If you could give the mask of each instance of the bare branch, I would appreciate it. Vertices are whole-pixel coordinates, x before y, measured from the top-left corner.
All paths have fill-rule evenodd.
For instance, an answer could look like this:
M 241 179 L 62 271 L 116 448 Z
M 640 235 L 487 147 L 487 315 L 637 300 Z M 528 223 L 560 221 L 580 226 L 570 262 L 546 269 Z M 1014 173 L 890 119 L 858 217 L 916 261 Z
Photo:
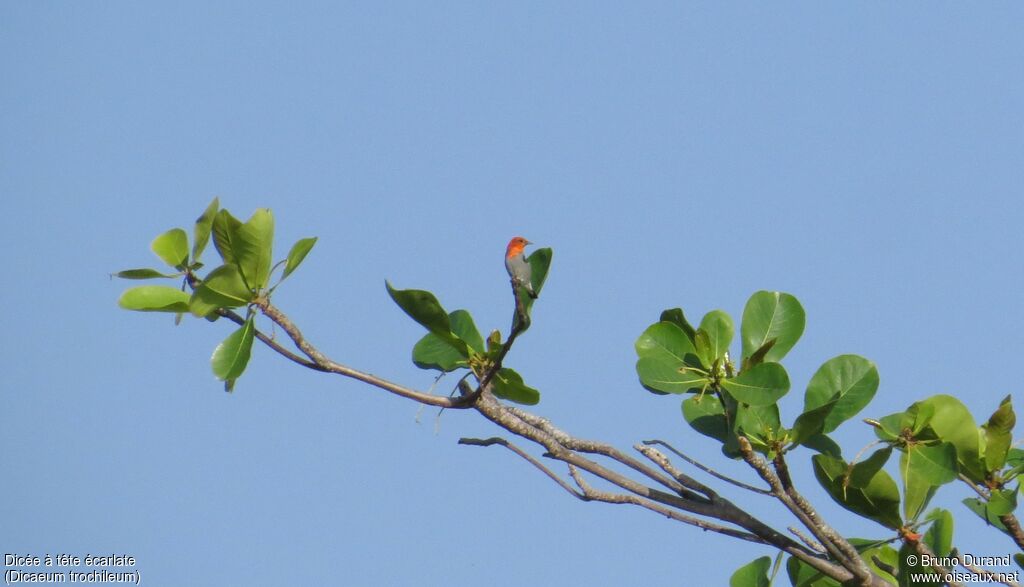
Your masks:
M 481 415 L 510 432 L 545 447 L 551 457 L 575 466 L 624 489 L 634 494 L 643 501 L 649 500 L 666 506 L 732 523 L 744 528 L 763 541 L 797 558 L 812 568 L 841 582 L 847 582 L 855 577 L 850 570 L 818 556 L 801 544 L 778 532 L 721 497 L 717 497 L 710 503 L 685 499 L 647 487 L 587 459 L 566 448 L 560 441 L 573 445 L 573 438 L 561 431 L 557 438 L 540 427 L 558 430 L 546 420 L 517 408 L 507 408 L 485 391 L 474 407 Z M 877 587 L 889 587 L 881 578 L 872 576 L 867 584 Z M 534 426 L 534 421 L 542 426 Z
M 976 484 L 969 478 L 963 473 L 958 473 L 958 478 L 966 484 L 980 496 L 983 500 L 987 501 L 990 497 L 987 489 L 983 488 Z
M 277 343 L 273 337 L 269 336 L 255 328 L 255 337 L 279 354 L 292 361 L 300 365 L 314 370 L 327 371 L 312 361 L 303 358 Z M 224 308 L 220 308 L 215 312 L 219 315 L 239 325 L 244 325 L 245 319 L 233 311 Z
M 526 460 L 540 470 L 564 489 L 574 496 L 582 500 L 587 501 L 585 495 L 576 490 L 564 480 L 548 468 L 541 462 L 515 445 L 500 437 L 492 437 L 487 439 L 463 438 L 459 439 L 458 444 L 472 446 L 487 446 L 498 445 L 503 446 Z
M 506 410 L 530 425 L 552 436 L 559 444 L 567 449 L 592 454 L 598 454 L 610 458 L 631 468 L 688 499 L 699 500 L 707 500 L 705 498 L 687 491 L 681 483 L 675 479 L 669 478 L 636 459 L 623 453 L 613 446 L 603 443 L 575 438 L 554 426 L 548 419 L 540 417 L 515 407 L 507 406 Z
M 788 470 L 780 455 L 776 457 L 776 472 L 772 471 L 764 460 L 754 453 L 748 439 L 740 435 L 739 440 L 740 452 L 744 459 L 771 487 L 773 495 L 791 511 L 833 557 L 858 578 L 862 584 L 867 584 L 873 578 L 881 580 L 873 575 L 867 565 L 852 546 L 832 528 L 822 520 L 806 500 L 796 492 L 788 475 Z
M 790 526 L 786 528 L 803 541 L 808 547 L 817 552 L 823 554 L 827 554 L 826 549 L 819 542 L 808 536 L 794 526 Z
M 265 298 L 262 298 L 253 304 L 265 315 L 284 330 L 293 342 L 315 365 L 317 370 L 338 374 L 358 380 L 400 396 L 408 398 L 424 404 L 456 409 L 463 409 L 471 407 L 476 398 L 464 396 L 451 398 L 426 393 L 411 389 L 361 371 L 334 362 L 307 340 L 295 324 Z
M 1020 549 L 1024 550 L 1024 531 L 1015 515 L 1012 512 L 999 517 L 999 519 L 1007 529 L 1011 537 Z
M 583 493 L 585 499 L 615 504 L 629 504 L 645 508 L 677 521 L 698 527 L 705 530 L 761 544 L 765 543 L 763 539 L 753 534 L 741 531 L 694 517 L 685 515 L 663 505 L 629 494 L 621 494 L 597 490 L 586 483 L 578 468 L 569 463 L 570 474 Z
M 665 455 L 653 447 L 639 443 L 634 445 L 634 449 L 642 454 L 661 468 L 667 473 L 682 484 L 690 486 L 712 500 L 718 496 L 715 491 L 691 478 L 675 467 Z
M 764 495 L 772 495 L 771 491 L 762 488 L 758 488 L 740 481 L 733 479 L 718 472 L 689 457 L 672 446 L 668 443 L 657 439 L 643 441 L 643 444 L 648 445 L 657 444 L 663 446 L 677 456 L 694 466 L 714 477 L 738 487 L 746 490 Z
M 502 368 L 503 360 L 510 350 L 514 342 L 518 336 L 527 326 L 528 316 L 519 293 L 515 279 L 511 279 L 511 285 L 516 307 L 516 318 L 511 326 L 509 335 L 491 366 L 480 380 L 475 393 L 475 397 L 479 395 L 489 384 L 498 371 Z
M 448 408 L 472 408 L 500 427 L 545 448 L 549 457 L 565 462 L 582 490 L 578 491 L 531 455 L 504 439 L 462 439 L 463 444 L 486 446 L 500 444 L 528 461 L 568 492 L 579 499 L 636 505 L 681 522 L 748 541 L 771 545 L 797 558 L 814 569 L 841 582 L 853 580 L 852 571 L 817 555 L 814 551 L 778 532 L 718 495 L 711 489 L 677 470 L 666 457 L 655 449 L 641 446 L 636 447 L 666 472 L 669 476 L 605 443 L 575 438 L 554 426 L 547 420 L 520 409 L 505 406 L 489 393 L 489 383 L 525 323 L 523 310 L 517 295 L 517 321 L 496 362 L 480 380 L 475 390 L 464 380 L 459 383 L 460 396 L 450 398 L 417 391 L 334 362 L 307 340 L 295 324 L 265 298 L 258 300 L 252 304 L 284 331 L 308 360 L 283 347 L 271 337 L 256 333 L 263 343 L 286 358 L 307 368 L 346 376 L 424 404 Z M 646 486 L 585 457 L 580 453 L 600 455 L 618 462 L 673 491 L 669 493 Z M 599 491 L 583 483 L 580 471 L 586 471 L 625 490 L 623 494 Z M 681 513 L 686 512 L 736 525 L 739 529 Z M 880 578 L 870 576 L 858 584 L 883 586 Z M 222 315 L 237 323 L 245 322 L 239 315 L 223 310 Z

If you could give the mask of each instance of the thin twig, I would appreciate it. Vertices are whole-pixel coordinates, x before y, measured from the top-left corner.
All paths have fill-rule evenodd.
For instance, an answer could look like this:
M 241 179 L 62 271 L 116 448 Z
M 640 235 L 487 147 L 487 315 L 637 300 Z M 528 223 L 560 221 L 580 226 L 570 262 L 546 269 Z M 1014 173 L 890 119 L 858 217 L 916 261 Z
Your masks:
M 635 505 L 658 513 L 671 519 L 710 531 L 764 545 L 764 540 L 756 535 L 690 516 L 685 515 L 655 502 L 643 499 L 635 495 L 614 493 L 595 489 L 587 483 L 575 465 L 568 464 L 570 474 L 582 492 L 585 499 L 607 503 Z
M 521 410 L 508 408 L 499 402 L 489 393 L 485 392 L 474 406 L 479 413 L 500 427 L 516 435 L 541 445 L 549 451 L 549 456 L 575 466 L 611 483 L 639 497 L 665 506 L 731 523 L 741 527 L 782 551 L 797 558 L 815 570 L 840 582 L 847 582 L 854 578 L 853 574 L 842 566 L 820 557 L 800 543 L 778 532 L 726 500 L 718 499 L 712 504 L 686 499 L 647 487 L 600 465 L 566 448 L 554 436 L 527 421 L 544 420 Z M 880 577 L 872 577 L 870 584 L 874 587 L 889 587 Z
M 506 410 L 520 419 L 552 436 L 559 444 L 568 449 L 591 454 L 599 454 L 619 462 L 631 468 L 688 499 L 707 501 L 706 498 L 686 490 L 681 482 L 675 479 L 667 477 L 638 460 L 621 452 L 617 448 L 605 443 L 575 438 L 556 427 L 546 418 L 540 417 L 515 407 L 507 406 Z
M 512 278 L 511 282 L 512 290 L 516 305 L 516 319 L 513 320 L 509 335 L 491 366 L 480 380 L 475 392 L 475 397 L 478 397 L 482 390 L 486 389 L 489 384 L 498 371 L 502 368 L 503 360 L 510 350 L 516 338 L 522 332 L 528 327 L 528 317 L 523 303 L 519 294 L 516 281 Z
M 823 554 L 827 554 L 826 549 L 817 541 L 807 535 L 794 526 L 790 526 L 786 528 L 795 535 L 809 547 L 813 550 Z
M 686 479 L 688 483 L 697 483 L 700 485 L 693 487 L 711 501 L 719 495 L 714 490 L 687 477 L 681 470 L 677 469 L 665 455 L 651 446 L 638 443 L 632 447 L 650 460 L 671 476 L 678 481 Z
M 839 533 L 824 521 L 809 502 L 798 492 L 792 482 L 783 452 L 778 452 L 772 462 L 776 472 L 787 494 L 794 503 L 813 521 L 815 526 L 841 551 L 850 564 L 847 568 L 865 583 L 872 575 L 872 571 L 854 547 Z
M 527 323 L 517 296 L 517 320 L 495 363 L 474 391 L 464 380 L 459 386 L 462 396 L 449 398 L 416 391 L 334 362 L 309 342 L 294 323 L 264 298 L 252 304 L 284 331 L 308 361 L 284 348 L 271 337 L 261 336 L 260 340 L 284 357 L 308 368 L 343 375 L 427 405 L 455 408 L 472 408 L 508 432 L 534 442 L 548 450 L 549 456 L 618 486 L 629 493 L 620 495 L 591 489 L 591 496 L 580 497 L 579 493 L 527 453 L 505 441 L 498 442 L 532 463 L 577 498 L 637 505 L 679 521 L 746 540 L 771 545 L 797 558 L 812 568 L 841 582 L 848 582 L 854 578 L 851 570 L 818 556 L 803 545 L 776 531 L 728 501 L 716 496 L 709 499 L 693 492 L 713 491 L 680 473 L 676 479 L 669 478 L 636 459 L 607 444 L 577 439 L 554 427 L 548 421 L 523 411 L 505 406 L 488 391 L 488 386 L 515 339 Z M 675 494 L 654 489 L 588 459 L 579 453 L 597 454 L 615 460 L 672 489 Z M 686 512 L 740 526 L 742 531 L 681 513 Z M 859 584 L 883 586 L 880 578 L 872 576 Z
M 255 329 L 255 337 L 279 354 L 296 363 L 307 368 L 320 371 L 327 371 L 310 360 L 305 359 L 282 346 L 272 337 L 267 335 L 258 329 Z M 246 320 L 232 310 L 221 308 L 215 311 L 219 315 L 239 325 L 243 325 Z
M 451 398 L 425 393 L 402 386 L 370 374 L 337 363 L 330 359 L 307 340 L 295 324 L 267 300 L 263 298 L 253 303 L 264 314 L 284 330 L 299 349 L 314 362 L 319 370 L 337 374 L 355 379 L 404 397 L 426 404 L 456 409 L 465 409 L 472 406 L 472 402 L 464 396 Z
M 858 562 L 866 567 L 866 563 L 854 552 L 852 560 L 847 550 L 840 547 L 836 543 L 841 540 L 845 542 L 832 528 L 822 522 L 813 510 L 809 511 L 809 504 L 798 505 L 791 492 L 787 490 L 779 474 L 773 471 L 764 460 L 754 453 L 748 439 L 740 435 L 738 442 L 743 459 L 768 483 L 772 490 L 772 494 L 789 509 L 826 549 L 832 557 L 841 562 L 843 566 L 853 573 L 862 581 L 866 578 L 853 569 L 859 567 Z
M 962 472 L 958 474 L 958 478 L 966 484 L 980 496 L 983 500 L 988 501 L 990 496 L 987 490 L 981 487 L 976 484 Z
M 488 446 L 497 445 L 503 446 L 526 460 L 540 470 L 564 489 L 574 496 L 580 499 L 586 500 L 585 496 L 552 471 L 536 458 L 524 451 L 514 444 L 509 442 L 505 439 L 498 437 L 492 437 L 487 439 L 465 438 L 460 438 L 457 444 L 471 446 L 480 446 L 484 447 Z
M 764 495 L 772 495 L 771 491 L 762 488 L 758 488 L 740 481 L 734 479 L 720 473 L 687 456 L 668 443 L 657 439 L 643 441 L 643 444 L 648 445 L 658 444 L 664 447 L 683 460 L 707 473 L 712 476 L 728 483 L 746 490 Z

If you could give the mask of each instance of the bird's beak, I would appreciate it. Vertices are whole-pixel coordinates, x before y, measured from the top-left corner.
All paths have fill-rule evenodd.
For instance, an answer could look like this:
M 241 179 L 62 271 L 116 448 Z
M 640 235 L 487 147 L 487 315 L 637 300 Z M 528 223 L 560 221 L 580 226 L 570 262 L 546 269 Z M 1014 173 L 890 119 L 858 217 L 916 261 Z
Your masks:
M 527 245 L 533 244 L 532 241 L 531 241 L 524 239 L 524 243 Z

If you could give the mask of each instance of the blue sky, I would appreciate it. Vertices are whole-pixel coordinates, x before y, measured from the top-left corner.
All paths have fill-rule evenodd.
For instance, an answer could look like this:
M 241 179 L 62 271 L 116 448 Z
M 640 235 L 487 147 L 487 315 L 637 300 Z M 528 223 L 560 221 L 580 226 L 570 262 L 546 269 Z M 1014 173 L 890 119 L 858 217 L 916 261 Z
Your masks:
M 408 360 L 421 331 L 387 297 L 383 282 L 433 290 L 449 309 L 468 308 L 482 329 L 507 328 L 510 311 L 501 252 L 514 233 L 555 250 L 552 270 L 530 329 L 507 359 L 543 396 L 536 410 L 571 432 L 628 447 L 642 438 L 661 437 L 731 474 L 754 479 L 740 464 L 722 462 L 716 446 L 684 425 L 676 397 L 652 396 L 636 383 L 632 342 L 667 307 L 681 306 L 693 317 L 721 307 L 738 319 L 748 295 L 760 289 L 788 291 L 801 299 L 809 315 L 805 336 L 785 361 L 794 385 L 783 405 L 785 422 L 796 416 L 809 375 L 832 355 L 857 352 L 877 362 L 883 385 L 863 416 L 881 417 L 937 392 L 957 394 L 980 420 L 1007 394 L 1022 397 L 1013 373 L 1023 354 L 1020 234 L 1024 177 L 1024 46 L 1021 5 L 658 3 L 622 7 L 604 3 L 139 3 L 5 2 L 0 7 L 0 241 L 6 254 L 2 370 L 0 548 L 21 553 L 129 553 L 149 585 L 345 585 L 724 584 L 734 568 L 768 551 L 671 523 L 645 511 L 577 501 L 507 452 L 456 446 L 457 438 L 497 433 L 473 414 L 425 409 L 348 380 L 304 371 L 260 348 L 233 395 L 224 394 L 208 368 L 209 353 L 230 332 L 226 325 L 119 311 L 114 302 L 128 283 L 108 280 L 111 271 L 158 263 L 147 248 L 156 233 L 192 222 L 214 195 L 239 217 L 268 206 L 276 215 L 279 257 L 297 237 L 319 236 L 314 252 L 274 298 L 316 344 L 338 361 L 425 390 L 433 379 Z M 988 556 L 1010 551 L 959 504 L 968 489 L 951 485 L 936 502 L 954 511 L 960 550 Z M 841 532 L 881 537 L 883 528 L 848 516 L 827 500 L 802 455 L 794 457 L 797 481 Z M 836 433 L 850 455 L 874 437 L 855 421 Z M 785 520 L 773 504 L 732 494 L 768 520 Z

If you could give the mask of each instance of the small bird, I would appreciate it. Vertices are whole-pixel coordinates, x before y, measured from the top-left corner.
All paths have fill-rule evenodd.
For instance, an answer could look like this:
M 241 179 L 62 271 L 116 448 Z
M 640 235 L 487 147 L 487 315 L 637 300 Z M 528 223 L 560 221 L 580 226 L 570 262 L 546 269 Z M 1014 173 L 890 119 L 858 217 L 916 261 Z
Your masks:
M 527 262 L 524 252 L 524 248 L 528 245 L 532 243 L 524 238 L 518 236 L 511 239 L 507 246 L 505 260 L 506 268 L 513 282 L 518 286 L 522 286 L 530 297 L 534 299 L 538 297 L 532 285 L 532 266 Z

